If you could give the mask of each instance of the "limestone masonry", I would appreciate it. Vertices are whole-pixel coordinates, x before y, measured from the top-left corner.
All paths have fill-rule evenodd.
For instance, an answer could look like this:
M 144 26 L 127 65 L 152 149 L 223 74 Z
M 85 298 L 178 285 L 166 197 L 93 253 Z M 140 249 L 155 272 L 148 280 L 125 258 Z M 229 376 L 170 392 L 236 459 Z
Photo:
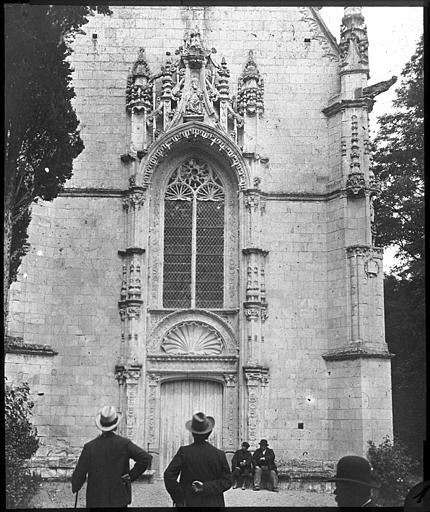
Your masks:
M 379 443 L 384 435 L 392 435 L 390 359 L 384 333 L 382 250 L 373 244 L 373 201 L 380 189 L 369 164 L 368 114 L 381 88 L 369 88 L 367 29 L 359 7 L 345 7 L 339 45 L 326 27 L 316 7 L 249 7 L 113 6 L 111 16 L 94 15 L 74 42 L 72 56 L 74 99 L 85 149 L 75 161 L 73 176 L 57 200 L 33 206 L 29 237 L 31 248 L 11 289 L 8 332 L 12 339 L 6 359 L 6 374 L 10 382 L 28 381 L 36 404 L 34 420 L 42 443 L 32 463 L 44 477 L 68 476 L 84 443 L 97 435 L 94 419 L 101 406 L 112 403 L 122 411 L 121 432 L 154 454 L 153 468 L 159 476 L 180 445 L 189 442 L 183 423 L 200 409 L 216 418 L 213 443 L 231 454 L 246 439 L 254 450 L 261 437 L 268 439 L 282 470 L 325 475 L 341 455 L 365 453 L 368 439 Z

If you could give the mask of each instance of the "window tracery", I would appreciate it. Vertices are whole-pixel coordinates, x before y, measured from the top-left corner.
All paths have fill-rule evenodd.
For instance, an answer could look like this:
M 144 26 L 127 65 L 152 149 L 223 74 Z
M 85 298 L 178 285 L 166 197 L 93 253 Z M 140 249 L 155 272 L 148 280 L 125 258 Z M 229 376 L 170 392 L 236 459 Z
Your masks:
M 224 188 L 219 178 L 208 164 L 195 158 L 190 158 L 175 170 L 169 181 L 165 195 L 163 306 L 171 308 L 185 308 L 194 307 L 217 308 L 223 307 L 224 261 Z

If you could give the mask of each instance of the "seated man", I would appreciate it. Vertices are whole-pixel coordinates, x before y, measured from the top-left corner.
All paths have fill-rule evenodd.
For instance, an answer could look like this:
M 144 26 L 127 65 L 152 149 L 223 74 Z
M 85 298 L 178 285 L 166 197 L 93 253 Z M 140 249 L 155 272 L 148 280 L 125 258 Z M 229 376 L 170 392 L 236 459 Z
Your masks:
M 246 483 L 251 481 L 252 473 L 252 456 L 248 449 L 250 445 L 246 441 L 242 443 L 242 448 L 236 451 L 232 459 L 232 473 L 235 483 L 233 487 L 234 489 L 241 485 L 242 480 L 242 490 L 246 489 Z
M 253 460 L 255 468 L 254 479 L 254 490 L 258 491 L 261 487 L 261 479 L 263 474 L 267 474 L 269 477 L 271 485 L 271 490 L 274 492 L 278 492 L 278 479 L 277 468 L 275 462 L 275 456 L 273 450 L 269 448 L 267 440 L 263 439 L 259 442 L 260 448 L 255 451 L 253 456 Z

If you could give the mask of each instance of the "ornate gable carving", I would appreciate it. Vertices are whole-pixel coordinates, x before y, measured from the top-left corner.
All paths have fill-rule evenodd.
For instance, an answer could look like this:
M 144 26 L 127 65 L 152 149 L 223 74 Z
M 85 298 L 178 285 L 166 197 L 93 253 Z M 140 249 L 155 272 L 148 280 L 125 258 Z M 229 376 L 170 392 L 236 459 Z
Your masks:
M 298 8 L 301 15 L 301 19 L 305 22 L 309 24 L 312 35 L 318 41 L 321 46 L 325 56 L 329 58 L 332 61 L 339 61 L 339 49 L 335 39 L 326 26 L 319 13 L 318 12 L 319 8 L 300 6 Z
M 240 145 L 241 135 L 240 131 L 243 127 L 243 119 L 237 110 L 234 99 L 230 97 L 229 82 L 230 73 L 224 57 L 220 64 L 214 59 L 215 49 L 206 49 L 202 41 L 199 29 L 185 33 L 184 42 L 175 52 L 176 58 L 172 58 L 171 53 L 166 51 L 166 59 L 159 73 L 151 74 L 145 55 L 145 50 L 141 48 L 137 59 L 133 66 L 127 82 L 126 99 L 126 109 L 130 115 L 142 114 L 140 123 L 134 119 L 135 125 L 139 125 L 138 130 L 132 130 L 132 140 L 130 154 L 132 158 L 142 157 L 147 153 L 148 149 L 162 134 L 171 130 L 179 124 L 191 121 L 199 121 L 225 132 L 235 142 Z

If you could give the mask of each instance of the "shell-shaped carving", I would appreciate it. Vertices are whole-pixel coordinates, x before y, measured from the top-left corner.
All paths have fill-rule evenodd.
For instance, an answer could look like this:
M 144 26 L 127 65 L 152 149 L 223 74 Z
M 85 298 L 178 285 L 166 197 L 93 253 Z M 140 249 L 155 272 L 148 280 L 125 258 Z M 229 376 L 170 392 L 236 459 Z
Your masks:
M 219 333 L 214 329 L 204 323 L 194 322 L 184 322 L 173 327 L 165 336 L 160 347 L 168 354 L 209 355 L 217 355 L 222 352 L 223 342 Z

